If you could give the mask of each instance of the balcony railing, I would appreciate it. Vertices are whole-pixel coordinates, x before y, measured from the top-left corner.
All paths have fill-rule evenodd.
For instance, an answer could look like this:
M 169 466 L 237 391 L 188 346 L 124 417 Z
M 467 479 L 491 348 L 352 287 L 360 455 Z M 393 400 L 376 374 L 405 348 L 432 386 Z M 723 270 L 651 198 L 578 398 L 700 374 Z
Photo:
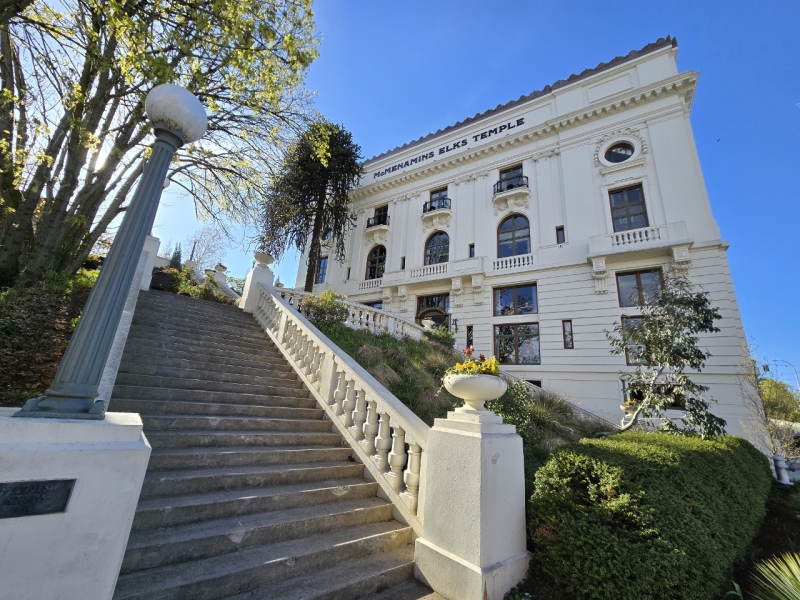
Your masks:
M 366 228 L 369 228 L 380 225 L 384 225 L 389 226 L 389 214 L 381 214 L 367 219 Z
M 409 279 L 416 279 L 436 275 L 446 274 L 448 271 L 448 267 L 449 263 L 445 262 L 426 266 L 419 268 L 409 270 Z
M 359 290 L 366 290 L 371 289 L 380 288 L 382 283 L 382 278 L 375 278 L 377 279 L 372 279 L 359 282 Z
M 535 262 L 535 258 L 533 254 L 527 254 L 523 255 L 520 255 L 496 259 L 492 261 L 492 271 L 500 271 L 512 269 L 516 269 L 534 266 Z
M 434 211 L 444 209 L 451 209 L 451 204 L 450 199 L 446 197 L 442 197 L 434 200 L 429 201 L 424 203 L 423 208 L 423 214 Z
M 493 188 L 493 193 L 496 194 L 520 187 L 529 187 L 528 180 L 528 176 L 518 176 L 502 179 L 495 184 Z

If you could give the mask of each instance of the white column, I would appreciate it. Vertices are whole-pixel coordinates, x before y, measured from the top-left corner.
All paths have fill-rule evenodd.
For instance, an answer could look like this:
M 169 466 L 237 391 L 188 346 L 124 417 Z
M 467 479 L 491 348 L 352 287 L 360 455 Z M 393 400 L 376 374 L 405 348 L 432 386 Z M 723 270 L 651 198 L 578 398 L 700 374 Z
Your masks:
M 522 441 L 512 425 L 504 425 L 499 417 L 492 413 L 478 414 L 473 411 L 459 409 L 448 413 L 448 419 L 437 419 L 428 436 L 427 464 L 424 482 L 425 529 L 422 537 L 416 540 L 415 555 L 415 568 L 417 576 L 435 591 L 449 600 L 499 600 L 526 575 L 529 557 L 526 548 L 525 498 Z
M 143 251 L 148 253 L 144 266 L 144 269 L 139 289 L 146 291 L 149 290 L 152 276 L 152 273 L 160 244 L 160 240 L 152 235 L 148 235 L 145 240 Z
M 239 302 L 239 307 L 248 313 L 253 313 L 258 303 L 259 293 L 258 286 L 259 284 L 267 289 L 271 289 L 274 279 L 274 274 L 268 265 L 273 262 L 273 258 L 267 254 L 260 252 L 254 252 L 257 263 L 256 267 L 248 273 L 243 290 L 242 296 Z

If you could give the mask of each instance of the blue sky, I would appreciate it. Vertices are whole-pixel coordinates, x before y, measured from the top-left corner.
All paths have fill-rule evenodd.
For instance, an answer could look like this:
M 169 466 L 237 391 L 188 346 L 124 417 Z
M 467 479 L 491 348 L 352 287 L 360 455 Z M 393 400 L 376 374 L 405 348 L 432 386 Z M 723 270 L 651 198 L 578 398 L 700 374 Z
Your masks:
M 701 72 L 691 119 L 712 208 L 725 239 L 732 243 L 728 254 L 746 332 L 764 357 L 787 360 L 800 368 L 800 321 L 793 308 L 800 296 L 800 3 L 795 0 L 727 1 L 683 0 L 612 3 L 562 0 L 558 2 L 494 0 L 372 2 L 352 0 L 319 0 L 315 5 L 317 27 L 321 37 L 320 58 L 311 66 L 307 87 L 318 92 L 315 105 L 322 114 L 352 131 L 366 158 L 633 50 L 668 34 L 679 38 L 678 69 Z M 153 233 L 165 240 L 185 239 L 196 227 L 190 200 L 165 195 Z M 250 266 L 250 255 L 240 250 L 228 252 L 226 263 L 234 274 L 243 275 Z M 298 259 L 290 255 L 276 270 L 284 282 L 293 283 Z M 794 382 L 794 372 L 783 366 L 780 375 Z

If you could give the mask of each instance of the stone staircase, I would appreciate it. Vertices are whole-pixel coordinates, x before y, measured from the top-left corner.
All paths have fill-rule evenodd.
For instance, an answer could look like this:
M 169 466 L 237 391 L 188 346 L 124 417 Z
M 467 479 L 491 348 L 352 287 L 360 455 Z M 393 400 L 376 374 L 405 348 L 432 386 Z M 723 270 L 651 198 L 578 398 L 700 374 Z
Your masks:
M 309 600 L 334 599 L 406 600 L 439 597 L 413 578 L 412 529 L 393 518 L 393 505 L 377 496 L 378 485 L 364 478 L 365 467 L 355 461 L 302 382 L 253 317 L 236 308 L 166 293 L 141 291 L 114 389 L 109 410 L 141 413 L 145 434 L 153 448 L 114 598 L 159 600 L 185 598 L 208 600 L 220 598 Z

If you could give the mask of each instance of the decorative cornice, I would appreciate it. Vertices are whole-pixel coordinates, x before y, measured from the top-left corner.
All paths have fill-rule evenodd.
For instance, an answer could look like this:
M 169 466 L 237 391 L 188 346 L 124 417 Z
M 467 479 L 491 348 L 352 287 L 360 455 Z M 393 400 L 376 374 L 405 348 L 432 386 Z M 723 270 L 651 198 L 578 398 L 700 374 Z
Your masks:
M 429 176 L 459 166 L 478 160 L 523 144 L 545 139 L 578 126 L 673 95 L 683 95 L 684 100 L 692 95 L 698 79 L 697 72 L 689 71 L 631 93 L 621 94 L 601 105 L 586 107 L 522 132 L 515 136 L 509 136 L 493 144 L 488 144 L 449 159 L 423 166 L 411 171 L 404 172 L 394 177 L 381 182 L 371 183 L 355 190 L 351 194 L 351 201 L 355 201 Z

